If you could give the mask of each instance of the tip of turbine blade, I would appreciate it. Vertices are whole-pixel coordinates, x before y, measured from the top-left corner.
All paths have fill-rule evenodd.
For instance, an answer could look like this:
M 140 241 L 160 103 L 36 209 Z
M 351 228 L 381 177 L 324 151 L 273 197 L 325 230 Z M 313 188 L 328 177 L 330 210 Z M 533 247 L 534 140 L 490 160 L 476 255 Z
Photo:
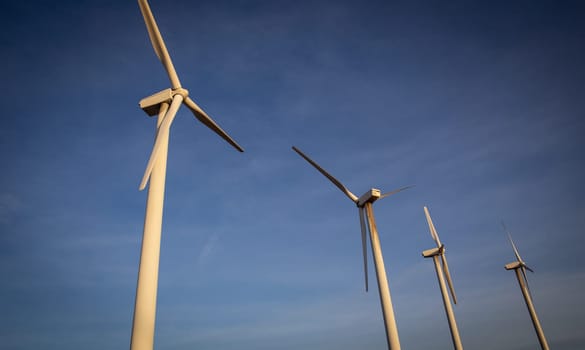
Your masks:
M 369 288 L 369 283 L 367 263 L 367 236 L 365 222 L 364 212 L 363 208 L 358 208 L 360 223 L 361 234 L 362 246 L 363 262 L 364 266 L 365 288 L 367 293 Z
M 149 181 L 150 177 L 150 172 L 146 172 L 143 177 L 139 186 L 139 191 L 140 191 L 144 190 Z
M 139 186 L 139 191 L 143 191 L 144 190 L 146 186 L 146 182 L 148 181 L 144 180 L 143 180 Z
M 451 275 L 449 269 L 446 257 L 443 253 L 441 256 L 442 264 L 447 282 L 448 284 L 450 293 L 453 300 L 456 304 L 456 295 Z

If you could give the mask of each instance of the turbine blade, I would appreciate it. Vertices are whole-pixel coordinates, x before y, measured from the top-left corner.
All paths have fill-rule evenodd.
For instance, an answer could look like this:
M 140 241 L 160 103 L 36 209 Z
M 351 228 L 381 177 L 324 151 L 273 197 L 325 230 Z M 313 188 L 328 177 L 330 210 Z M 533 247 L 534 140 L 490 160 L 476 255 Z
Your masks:
M 169 132 L 171 124 L 174 119 L 183 99 L 181 95 L 175 95 L 175 96 L 158 129 L 157 132 L 154 145 L 144 174 L 139 188 L 141 191 L 145 188 L 154 167 L 154 165 L 161 147 L 162 145 L 163 136 L 166 136 Z
M 443 252 L 441 255 L 442 263 L 447 281 L 448 283 L 450 292 L 454 303 L 457 304 L 457 300 L 451 276 L 445 254 Z
M 534 271 L 529 267 L 525 264 L 522 265 L 526 268 L 526 269 L 532 273 L 534 273 Z
M 162 61 L 162 51 L 158 41 L 157 40 L 156 32 L 158 28 L 155 21 L 150 19 L 153 17 L 148 4 L 147 1 L 143 1 L 139 0 L 138 3 L 146 25 L 150 41 L 156 54 L 158 58 Z
M 434 240 L 439 248 L 441 247 L 441 243 L 435 228 L 429 212 L 427 207 L 425 205 L 424 210 L 426 218 L 429 228 L 431 235 Z
M 402 191 L 416 186 L 414 185 L 411 185 L 407 186 L 394 190 L 393 191 L 382 194 L 379 198 L 380 199 L 384 198 Z
M 361 234 L 362 242 L 362 247 L 363 259 L 364 267 L 365 283 L 365 288 L 367 293 L 368 289 L 368 280 L 367 259 L 367 254 L 366 229 L 363 208 L 358 208 L 359 215 L 360 219 Z
M 240 152 L 244 152 L 243 148 L 236 143 L 223 129 L 196 104 L 190 97 L 186 97 L 184 102 L 198 120 L 221 137 Z
M 343 185 L 340 181 L 335 178 L 322 168 L 315 162 L 294 146 L 291 148 L 317 169 L 321 173 L 326 177 L 347 196 L 354 202 L 358 202 L 358 197 Z
M 531 291 L 530 290 L 527 279 L 525 268 L 527 266 L 523 265 L 522 265 L 520 269 L 522 273 L 523 279 L 523 281 L 522 281 L 527 290 L 530 297 L 532 299 Z
M 510 233 L 507 229 L 507 228 L 504 222 L 502 221 L 501 223 L 504 230 L 507 234 L 510 242 L 513 248 L 517 261 L 522 263 L 523 261 L 521 258 L 519 253 L 514 243 Z
M 371 203 L 367 203 L 364 207 L 365 213 L 365 217 L 367 221 L 370 234 L 370 243 L 372 243 L 371 238 L 372 235 L 378 235 L 373 208 L 372 204 Z
M 520 255 L 514 243 L 510 234 L 508 232 L 508 236 L 511 243 L 516 257 L 519 262 L 523 263 L 523 260 L 522 260 Z
M 151 43 L 157 56 L 162 63 L 166 70 L 172 85 L 173 89 L 180 88 L 181 86 L 180 82 L 163 39 L 160 32 L 147 0 L 137 0 L 145 22 Z

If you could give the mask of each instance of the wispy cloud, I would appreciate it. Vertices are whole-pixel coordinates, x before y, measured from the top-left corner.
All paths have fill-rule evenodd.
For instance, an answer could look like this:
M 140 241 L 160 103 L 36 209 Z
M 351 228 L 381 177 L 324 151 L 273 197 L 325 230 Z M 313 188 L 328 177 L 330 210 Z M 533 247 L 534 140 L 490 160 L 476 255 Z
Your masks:
M 218 248 L 220 240 L 219 231 L 214 231 L 207 239 L 202 248 L 197 258 L 196 263 L 198 266 L 203 265 L 207 263 L 211 256 Z

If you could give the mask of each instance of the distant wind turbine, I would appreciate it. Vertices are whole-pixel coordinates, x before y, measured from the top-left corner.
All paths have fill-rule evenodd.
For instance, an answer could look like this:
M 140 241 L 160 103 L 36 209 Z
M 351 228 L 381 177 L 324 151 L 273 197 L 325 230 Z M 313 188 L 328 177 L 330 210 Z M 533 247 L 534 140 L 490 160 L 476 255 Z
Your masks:
M 385 325 L 388 348 L 391 350 L 400 350 L 400 345 L 399 338 L 386 274 L 378 232 L 376 226 L 372 204 L 376 201 L 411 187 L 411 186 L 404 187 L 387 193 L 381 194 L 380 190 L 373 188 L 366 192 L 359 198 L 348 189 L 339 181 L 327 172 L 316 163 L 297 148 L 293 146 L 292 149 L 307 161 L 326 177 L 348 197 L 357 205 L 360 219 L 362 245 L 365 279 L 365 287 L 368 292 L 367 256 L 366 239 L 366 229 L 365 222 L 367 219 L 370 235 L 370 241 L 374 259 L 379 292 Z
M 528 285 L 526 274 L 526 270 L 534 272 L 522 259 L 512 239 L 511 235 L 507 230 L 506 226 L 502 223 L 504 230 L 507 234 L 514 251 L 516 259 L 516 261 L 505 265 L 505 270 L 514 270 L 520 286 L 527 307 L 532 320 L 533 325 L 537 335 L 540 345 L 543 350 L 549 350 L 549 347 L 534 307 L 531 294 Z
M 446 277 L 451 295 L 454 302 L 456 305 L 457 301 L 445 254 L 445 249 L 444 244 L 441 243 L 427 207 L 425 205 L 424 210 L 426 218 L 432 238 L 436 242 L 437 248 L 435 248 L 423 251 L 422 255 L 426 258 L 432 257 L 433 259 L 443 299 L 443 301 L 449 324 L 452 339 L 455 349 L 459 350 L 463 349 L 456 321 L 445 283 L 445 277 Z M 441 262 L 439 262 L 439 255 L 441 258 Z
M 139 189 L 143 190 L 150 178 L 150 184 L 148 192 L 136 296 L 131 341 L 131 350 L 153 349 L 160 247 L 164 194 L 169 133 L 171 125 L 181 104 L 185 104 L 199 121 L 216 133 L 239 151 L 243 152 L 242 148 L 201 109 L 189 96 L 189 92 L 182 87 L 164 42 L 147 1 L 143 0 L 138 1 L 153 48 L 157 56 L 162 63 L 171 81 L 171 87 L 147 97 L 140 101 L 140 107 L 150 116 L 158 115 L 156 136 L 153 148 Z

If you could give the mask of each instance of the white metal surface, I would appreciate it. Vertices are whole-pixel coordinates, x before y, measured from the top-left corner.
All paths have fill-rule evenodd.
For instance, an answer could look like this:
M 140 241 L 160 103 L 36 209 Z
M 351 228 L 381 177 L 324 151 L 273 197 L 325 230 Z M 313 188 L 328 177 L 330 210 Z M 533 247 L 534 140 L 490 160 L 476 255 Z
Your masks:
M 370 231 L 370 239 L 376 272 L 380 299 L 382 307 L 384 321 L 387 338 L 388 349 L 393 350 L 398 350 L 401 348 L 399 338 L 389 286 L 382 254 L 381 246 L 373 212 L 372 203 L 365 203 L 365 209 Z
M 150 185 L 148 191 L 141 253 L 135 303 L 130 350 L 140 350 L 153 349 L 156 309 L 160 247 L 163 211 L 168 141 L 169 133 L 160 136 L 161 148 L 151 175 Z M 158 119 L 158 125 L 160 126 L 169 107 L 168 103 L 162 103 Z
M 522 276 L 519 268 L 517 268 L 513 271 L 515 271 L 525 302 L 532 320 L 533 326 L 537 335 L 540 345 L 543 350 L 549 350 L 549 346 L 545 336 L 538 317 L 529 291 L 524 279 L 524 276 Z
M 445 282 L 443 269 L 439 260 L 439 255 L 432 255 L 440 288 L 443 302 L 447 317 L 450 329 L 451 336 L 454 347 L 457 350 L 462 350 L 463 348 L 461 341 L 459 332 L 451 302 L 449 298 L 449 293 Z

